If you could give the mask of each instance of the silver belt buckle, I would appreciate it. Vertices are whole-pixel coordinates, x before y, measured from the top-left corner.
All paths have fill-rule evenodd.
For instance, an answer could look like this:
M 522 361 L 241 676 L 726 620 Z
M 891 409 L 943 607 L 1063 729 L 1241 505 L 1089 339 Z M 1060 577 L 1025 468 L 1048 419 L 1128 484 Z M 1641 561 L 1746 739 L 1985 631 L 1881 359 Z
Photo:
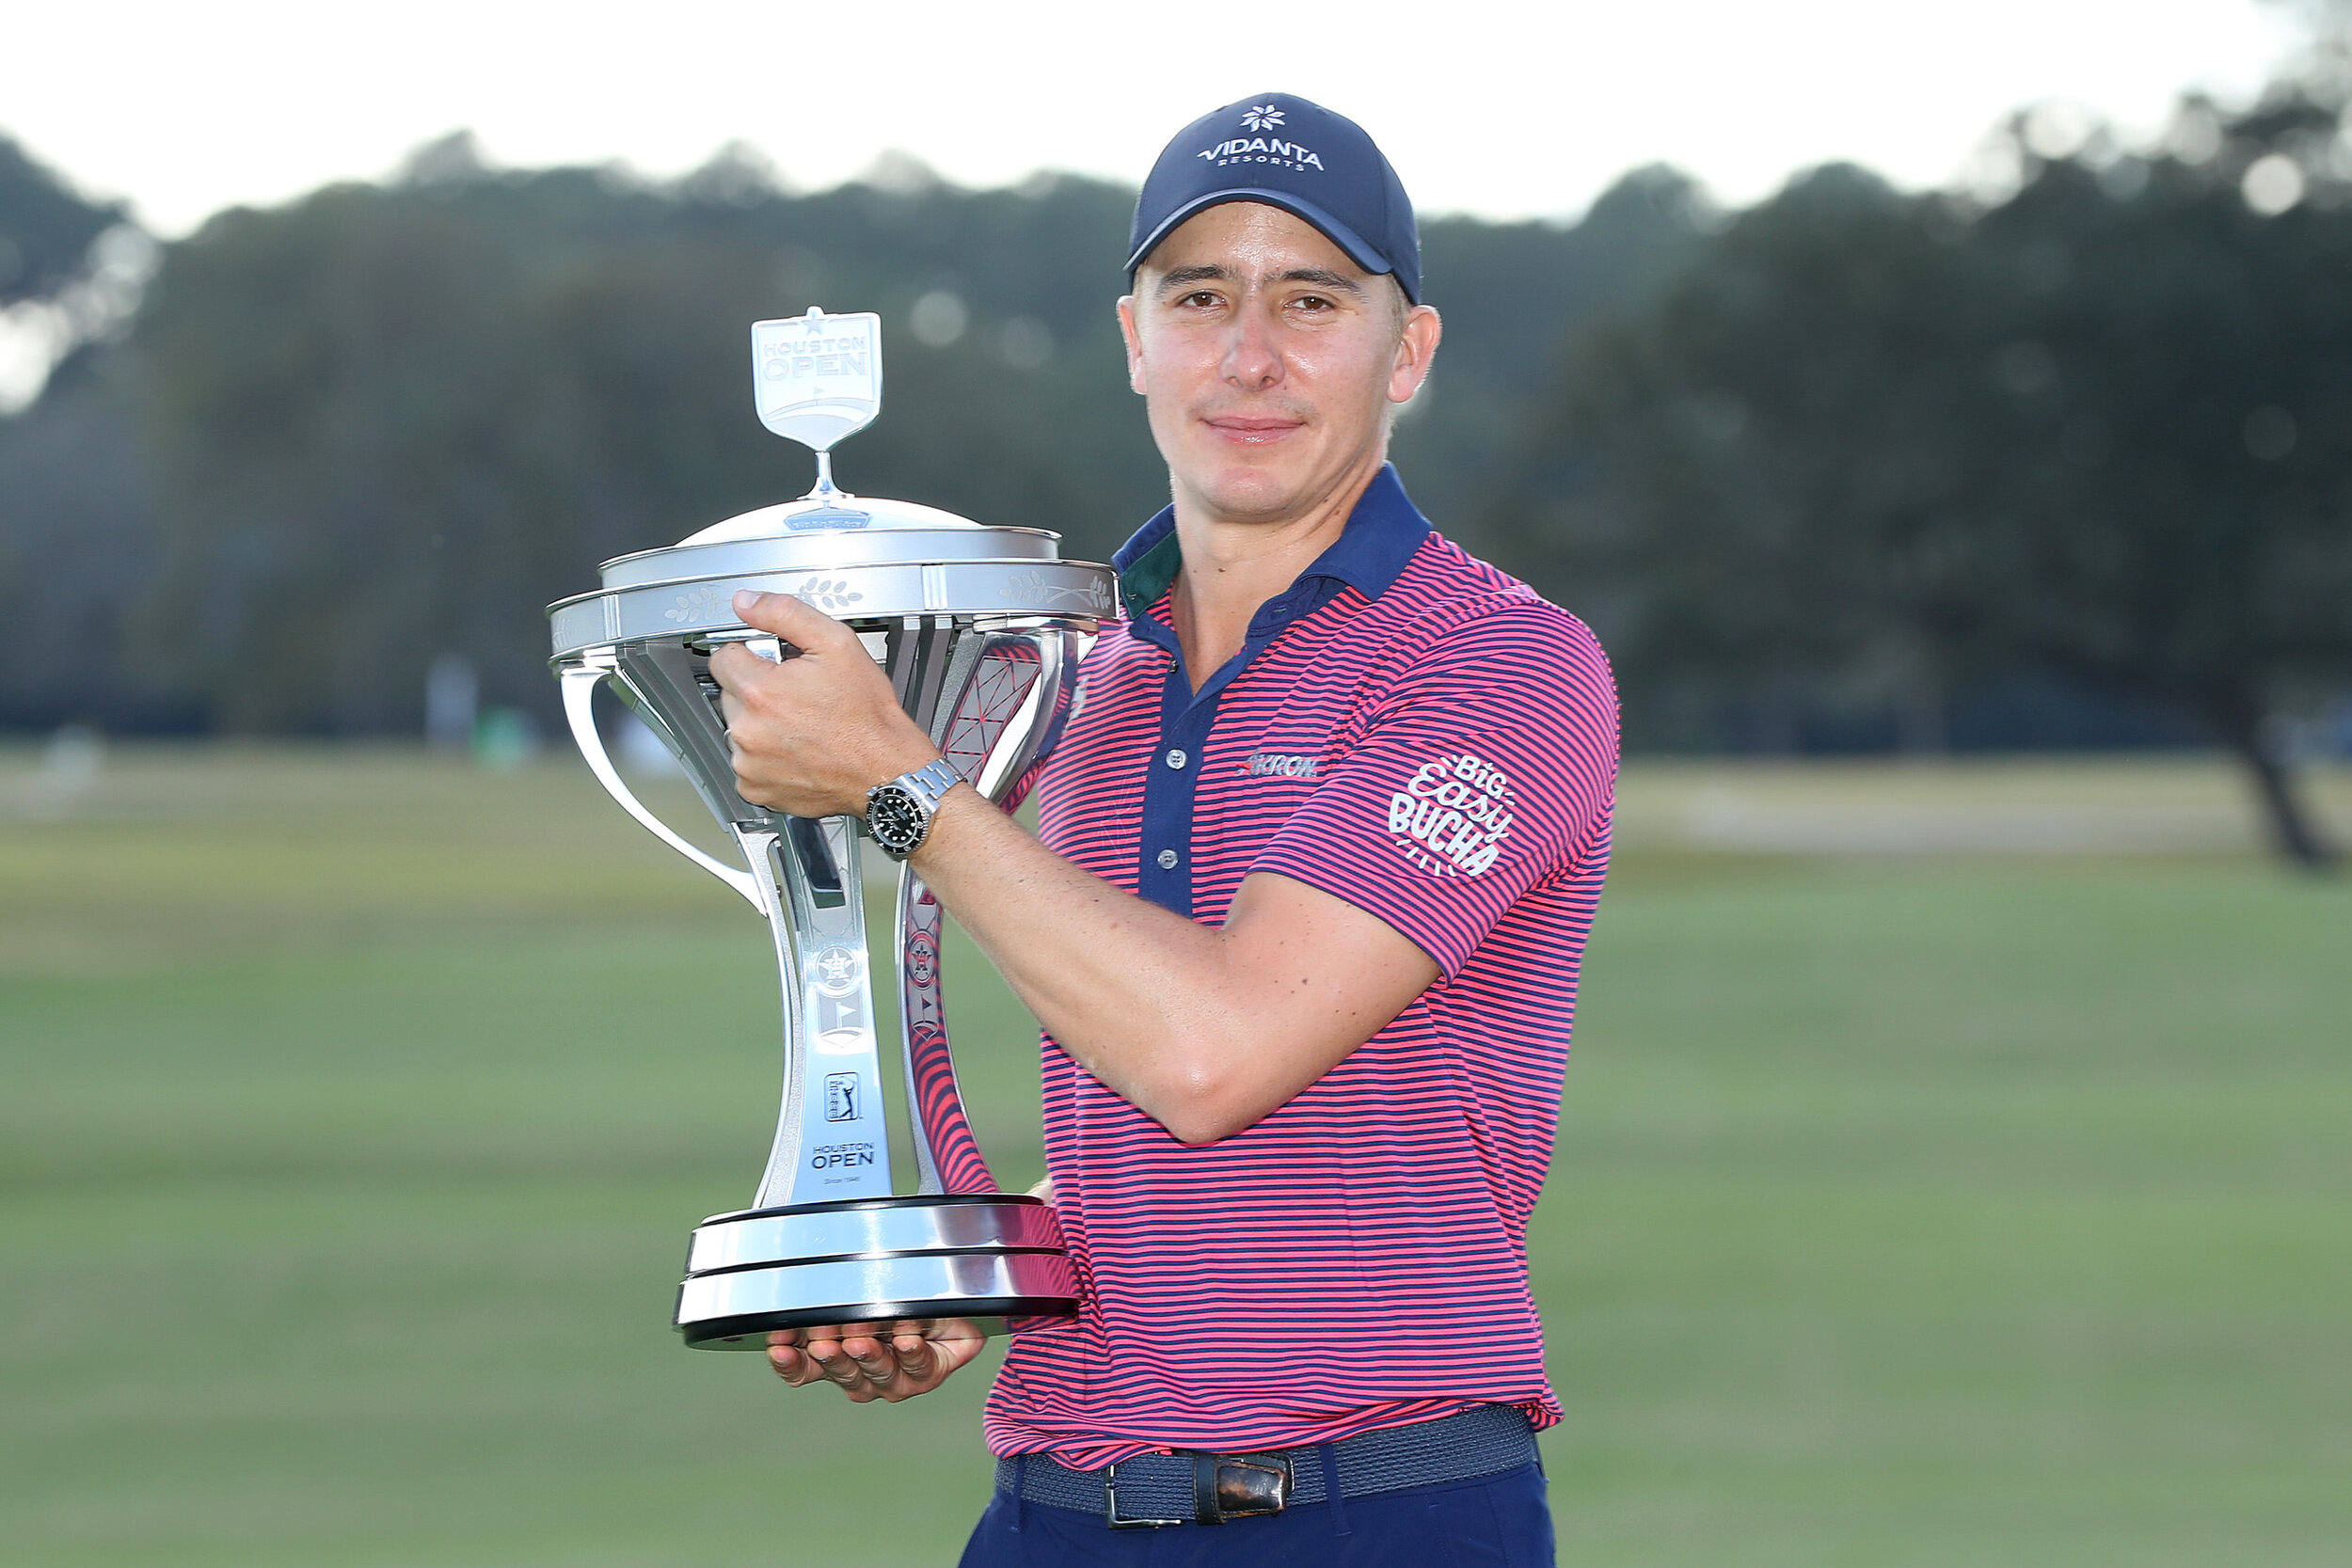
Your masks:
M 1175 1526 L 1189 1522 L 1182 1518 L 1129 1517 L 1120 1514 L 1117 1486 L 1117 1463 L 1105 1467 L 1104 1485 L 1106 1497 L 1106 1517 L 1109 1528 L 1114 1529 Z

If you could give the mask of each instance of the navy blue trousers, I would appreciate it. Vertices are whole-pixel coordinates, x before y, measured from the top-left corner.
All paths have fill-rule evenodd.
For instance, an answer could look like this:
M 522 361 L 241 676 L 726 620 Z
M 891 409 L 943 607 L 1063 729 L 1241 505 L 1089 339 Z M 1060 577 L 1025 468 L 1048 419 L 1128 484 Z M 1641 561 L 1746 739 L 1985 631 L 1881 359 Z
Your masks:
M 1102 1516 L 1029 1502 L 999 1491 L 984 1513 L 960 1561 L 962 1568 L 1554 1568 L 1553 1538 L 1543 1477 L 1533 1464 L 1486 1479 L 1366 1495 L 1208 1527 L 1190 1525 L 1112 1530 Z

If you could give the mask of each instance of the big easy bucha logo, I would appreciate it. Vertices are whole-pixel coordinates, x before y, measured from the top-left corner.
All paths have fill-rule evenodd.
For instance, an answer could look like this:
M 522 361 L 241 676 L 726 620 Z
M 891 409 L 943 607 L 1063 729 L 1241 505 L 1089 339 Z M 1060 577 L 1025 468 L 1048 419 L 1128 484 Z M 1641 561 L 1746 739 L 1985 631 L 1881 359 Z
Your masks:
M 1439 757 L 1420 767 L 1391 799 L 1387 826 L 1403 852 L 1417 865 L 1436 876 L 1480 876 L 1494 863 L 1510 831 L 1512 794 L 1505 775 L 1470 752 Z

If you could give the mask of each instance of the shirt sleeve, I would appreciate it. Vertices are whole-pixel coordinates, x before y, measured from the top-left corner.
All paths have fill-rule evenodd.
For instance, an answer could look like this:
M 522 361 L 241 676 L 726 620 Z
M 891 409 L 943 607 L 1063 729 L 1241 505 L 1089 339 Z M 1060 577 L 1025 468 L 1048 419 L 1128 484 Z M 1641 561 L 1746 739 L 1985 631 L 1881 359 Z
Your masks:
M 1372 701 L 1357 741 L 1334 758 L 1310 800 L 1290 817 L 1250 868 L 1297 879 L 1371 912 L 1422 947 L 1449 978 L 1456 974 L 1506 911 L 1531 889 L 1604 847 L 1618 758 L 1616 696 L 1605 656 L 1584 625 L 1555 606 L 1532 598 L 1491 607 L 1438 632 Z

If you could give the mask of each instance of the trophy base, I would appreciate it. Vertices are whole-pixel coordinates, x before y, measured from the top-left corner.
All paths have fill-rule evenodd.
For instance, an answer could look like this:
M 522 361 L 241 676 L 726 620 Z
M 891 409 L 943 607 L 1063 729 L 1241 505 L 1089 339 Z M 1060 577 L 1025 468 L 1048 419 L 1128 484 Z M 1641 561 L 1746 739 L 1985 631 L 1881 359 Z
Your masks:
M 770 1330 L 948 1317 L 980 1320 L 983 1332 L 999 1332 L 1008 1319 L 1071 1317 L 1077 1311 L 1078 1287 L 1050 1205 L 1027 1196 L 990 1194 L 868 1198 L 737 1212 L 708 1218 L 695 1230 L 674 1323 L 690 1348 L 761 1351 Z

